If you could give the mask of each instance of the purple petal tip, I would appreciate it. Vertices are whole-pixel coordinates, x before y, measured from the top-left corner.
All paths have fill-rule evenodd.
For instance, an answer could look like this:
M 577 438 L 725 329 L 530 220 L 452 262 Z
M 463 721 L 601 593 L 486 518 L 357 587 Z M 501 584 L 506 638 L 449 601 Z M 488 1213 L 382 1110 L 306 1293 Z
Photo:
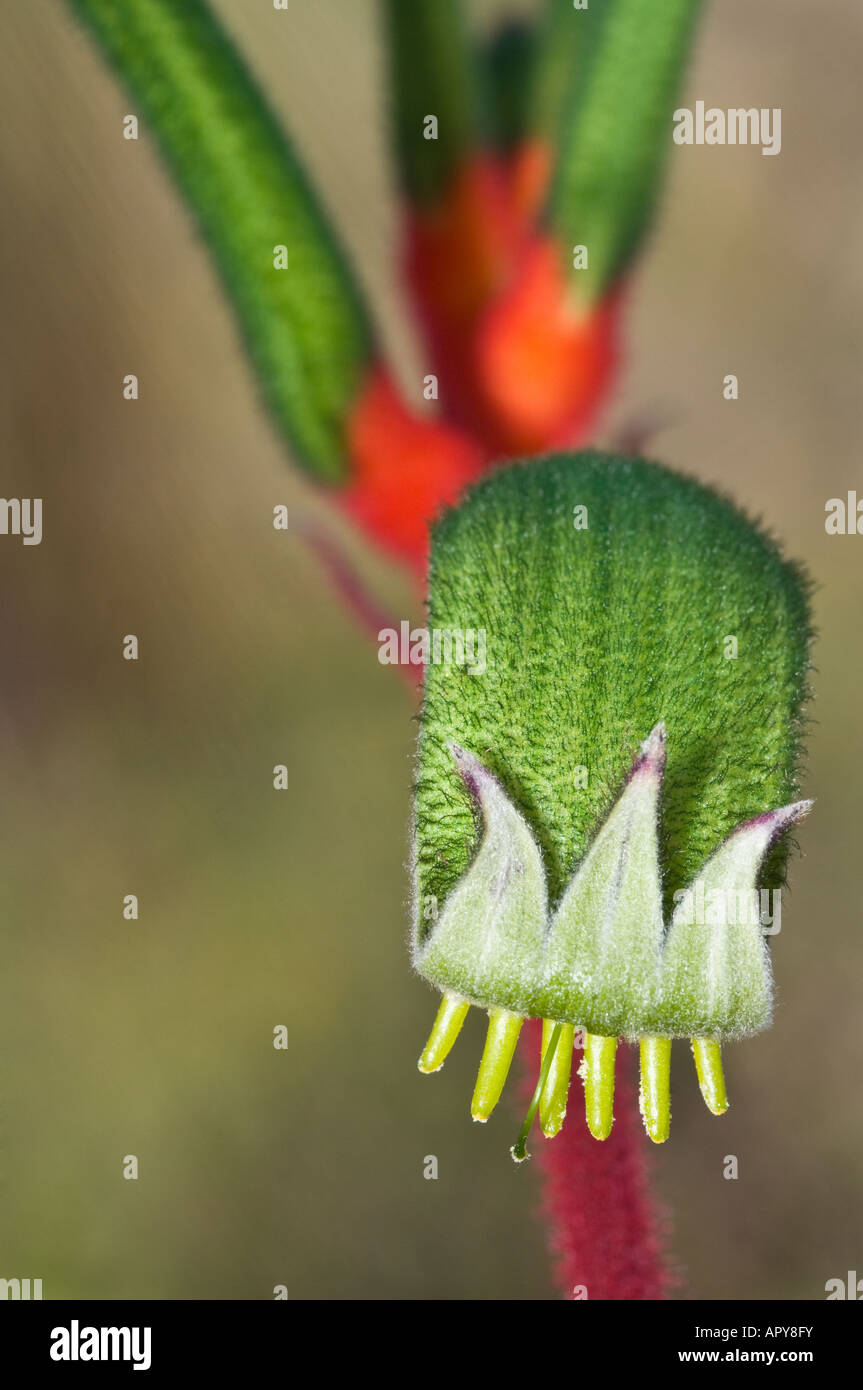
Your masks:
M 814 804 L 813 799 L 808 799 L 766 812 L 745 822 L 737 828 L 734 834 L 753 830 L 759 827 L 769 828 L 771 842 L 790 826 L 798 823 L 804 819 Z
M 470 793 L 479 801 L 480 791 L 483 781 L 493 781 L 492 776 L 476 756 L 453 741 L 448 741 L 447 746 L 458 771 Z
M 642 742 L 640 750 L 632 769 L 633 774 L 643 772 L 661 777 L 665 767 L 667 738 L 665 724 L 661 721 L 655 725 L 646 739 Z

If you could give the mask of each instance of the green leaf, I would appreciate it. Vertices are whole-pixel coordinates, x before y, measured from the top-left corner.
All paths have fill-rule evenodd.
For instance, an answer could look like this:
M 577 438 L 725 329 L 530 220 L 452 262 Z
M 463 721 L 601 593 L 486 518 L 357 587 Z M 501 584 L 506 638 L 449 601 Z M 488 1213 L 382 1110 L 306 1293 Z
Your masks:
M 372 337 L 362 302 L 341 252 L 293 150 L 227 36 L 202 0 L 72 0 L 69 5 L 93 33 L 133 97 L 204 237 L 236 313 L 239 326 L 273 417 L 307 469 L 323 480 L 338 481 L 348 473 L 344 428 L 374 351 Z M 288 269 L 274 268 L 275 247 L 288 247 Z
M 525 134 L 528 121 L 528 108 L 534 63 L 535 31 L 532 26 L 512 20 L 500 26 L 481 49 L 479 54 L 485 77 L 486 102 L 490 112 L 490 125 L 495 145 L 502 151 L 510 151 L 519 145 Z
M 575 10 L 571 0 L 546 0 L 536 30 L 535 46 L 527 96 L 527 112 L 525 124 L 530 133 L 558 145 L 563 121 L 572 100 L 578 73 L 598 26 L 596 21 L 599 13 L 595 0 L 593 9 Z
M 458 0 L 383 0 L 385 18 L 397 159 L 401 181 L 411 200 L 421 204 L 433 203 L 445 192 L 465 157 L 474 151 L 477 141 L 479 85 L 477 67 L 464 20 L 463 7 Z M 437 139 L 425 138 L 426 117 L 437 118 Z
M 573 272 L 577 290 L 585 300 L 594 301 L 611 287 L 637 250 L 651 218 L 663 167 L 672 146 L 672 117 L 677 93 L 700 6 L 700 0 L 603 0 L 584 13 L 588 51 L 579 68 L 563 130 L 549 210 L 551 224 L 567 247 L 586 245 L 590 268 Z

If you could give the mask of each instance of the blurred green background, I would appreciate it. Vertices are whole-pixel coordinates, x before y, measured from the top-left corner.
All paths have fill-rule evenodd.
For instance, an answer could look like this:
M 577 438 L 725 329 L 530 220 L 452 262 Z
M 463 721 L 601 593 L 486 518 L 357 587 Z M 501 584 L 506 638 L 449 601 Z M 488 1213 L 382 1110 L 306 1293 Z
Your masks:
M 293 1298 L 548 1298 L 551 1294 L 534 1174 L 509 1162 L 516 1113 L 504 1105 L 486 1128 L 470 1125 L 466 1108 L 479 1046 L 479 1021 L 434 1082 L 415 1071 L 435 1001 L 408 968 L 405 941 L 413 708 L 407 692 L 342 610 L 299 534 L 301 520 L 322 511 L 270 430 L 204 253 L 147 140 L 124 142 L 120 123 L 130 104 L 58 0 L 27 6 L 4 4 L 1 270 L 7 356 L 0 384 L 3 493 L 44 498 L 44 541 L 38 548 L 0 539 L 2 1012 L 2 1277 L 42 1277 L 46 1297 L 267 1298 L 283 1283 Z M 773 1031 L 727 1055 L 732 1111 L 717 1122 L 702 1106 L 683 1047 L 676 1062 L 673 1141 L 649 1157 L 689 1297 L 823 1299 L 825 1280 L 863 1267 L 861 1235 L 860 813 L 863 538 L 825 535 L 824 501 L 859 486 L 863 185 L 858 84 L 863 18 L 854 0 L 815 9 L 803 0 L 725 0 L 708 6 L 683 103 L 782 107 L 783 149 L 778 159 L 737 148 L 676 149 L 661 216 L 632 292 L 624 388 L 598 437 L 601 444 L 647 410 L 663 419 L 650 453 L 729 491 L 777 532 L 817 579 L 817 696 L 805 793 L 819 799 L 801 840 L 774 954 L 780 1004 Z M 422 368 L 392 273 L 396 236 L 379 31 L 373 0 L 293 0 L 286 16 L 267 2 L 216 5 L 301 147 L 352 252 L 407 382 Z M 352 540 L 362 571 L 396 617 L 419 615 L 403 577 Z M 481 23 L 519 8 L 490 0 L 475 9 Z M 272 506 L 290 505 L 292 531 L 272 530 Z M 741 400 L 722 402 L 725 373 L 740 375 Z M 140 661 L 121 660 L 122 635 L 139 635 Z M 122 376 L 139 375 L 140 401 L 122 401 Z M 272 790 L 272 766 L 289 766 L 290 791 Z M 140 920 L 123 921 L 122 897 L 139 895 Z M 139 1181 L 122 1179 L 125 1154 L 139 1156 Z M 289 1051 L 273 1051 L 272 1029 L 289 1026 Z M 723 1157 L 739 1156 L 739 1181 L 723 1180 Z M 426 1154 L 438 1155 L 439 1181 L 422 1179 Z

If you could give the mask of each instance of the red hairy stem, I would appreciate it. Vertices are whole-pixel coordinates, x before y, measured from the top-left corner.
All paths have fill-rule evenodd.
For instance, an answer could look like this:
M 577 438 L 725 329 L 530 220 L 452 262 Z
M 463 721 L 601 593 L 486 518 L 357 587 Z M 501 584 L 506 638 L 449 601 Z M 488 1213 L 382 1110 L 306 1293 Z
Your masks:
M 617 1049 L 615 1122 L 609 1139 L 597 1142 L 586 1128 L 582 1085 L 573 1074 L 566 1119 L 560 1134 L 548 1141 L 535 1132 L 531 1151 L 543 1177 L 543 1206 L 558 1286 L 566 1299 L 649 1301 L 666 1299 L 674 1280 L 664 1257 L 665 1225 L 653 1206 L 648 1183 L 647 1141 L 640 1126 L 630 1047 Z M 525 1046 L 522 1050 L 531 1091 L 535 1085 L 537 1059 L 540 1054 L 541 1024 L 533 1020 L 524 1028 Z

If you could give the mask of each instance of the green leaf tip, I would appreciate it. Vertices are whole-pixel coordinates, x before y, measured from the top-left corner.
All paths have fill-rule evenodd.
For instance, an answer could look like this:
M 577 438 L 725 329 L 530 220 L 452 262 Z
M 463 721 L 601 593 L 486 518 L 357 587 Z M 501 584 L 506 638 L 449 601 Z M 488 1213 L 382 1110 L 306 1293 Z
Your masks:
M 401 181 L 411 200 L 419 204 L 432 203 L 445 192 L 460 163 L 475 150 L 480 119 L 478 69 L 466 25 L 463 7 L 459 0 L 383 0 L 397 162 Z
M 545 1134 L 560 1129 L 575 1026 L 597 1039 L 642 1039 L 642 1111 L 650 1138 L 662 1143 L 669 1131 L 668 1072 L 672 1037 L 699 1039 L 715 1048 L 710 1066 L 694 1048 L 705 1097 L 717 1114 L 726 1106 L 718 1044 L 759 1031 L 771 1022 L 772 986 L 761 901 L 784 880 L 788 831 L 812 805 L 795 799 L 810 636 L 807 583 L 768 537 L 714 491 L 650 463 L 586 452 L 516 464 L 483 481 L 438 522 L 433 534 L 429 595 L 429 629 L 485 631 L 486 665 L 481 677 L 446 661 L 427 667 L 418 755 L 414 847 L 414 959 L 417 970 L 437 987 L 477 1006 L 545 1020 L 544 1029 L 567 1026 L 567 1054 L 539 1106 Z M 593 1043 L 583 1066 L 592 1131 L 601 1139 L 610 1129 L 614 1070 L 611 1043 Z
M 671 149 L 675 101 L 701 5 L 698 0 L 606 0 L 602 3 L 568 16 L 572 30 L 581 25 L 583 51 L 564 110 L 557 166 L 549 206 L 549 220 L 567 247 L 582 245 L 588 249 L 588 265 L 573 274 L 573 286 L 583 299 L 591 302 L 610 288 L 637 250 L 651 218 L 663 168 Z
M 89 29 L 135 99 L 145 128 L 153 137 L 203 236 L 229 297 L 268 406 L 301 465 L 324 482 L 339 482 L 349 475 L 345 428 L 374 356 L 375 345 L 362 298 L 327 219 L 288 140 L 212 10 L 201 0 L 69 0 L 70 9 Z
M 528 113 L 535 81 L 536 57 L 536 35 L 534 26 L 522 20 L 508 18 L 478 48 L 478 63 L 483 80 L 488 134 L 491 143 L 500 151 L 508 153 L 518 148 L 524 139 L 528 125 Z

